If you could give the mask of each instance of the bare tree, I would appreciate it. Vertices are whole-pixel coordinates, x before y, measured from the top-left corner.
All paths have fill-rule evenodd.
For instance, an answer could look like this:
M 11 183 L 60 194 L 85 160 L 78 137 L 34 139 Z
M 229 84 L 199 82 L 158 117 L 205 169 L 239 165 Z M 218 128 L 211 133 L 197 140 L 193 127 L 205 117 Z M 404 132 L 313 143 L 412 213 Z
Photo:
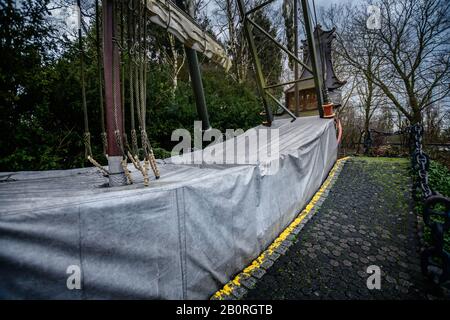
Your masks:
M 227 50 L 233 61 L 232 72 L 234 79 L 240 83 L 246 79 L 251 62 L 249 58 L 246 42 L 243 33 L 241 19 L 240 20 L 238 9 L 234 0 L 215 0 L 216 10 L 214 10 L 215 25 L 214 26 L 217 32 L 226 44 Z
M 425 110 L 424 117 L 424 125 L 427 133 L 426 137 L 426 142 L 448 142 L 443 134 L 444 130 L 449 128 L 448 122 L 450 119 L 450 111 L 444 109 L 445 106 L 438 104 L 434 104 Z
M 242 20 L 235 0 L 214 0 L 216 9 L 214 12 L 214 28 L 217 34 L 219 34 L 226 46 L 229 55 L 233 59 L 232 73 L 232 77 L 240 83 L 248 79 L 249 73 L 252 69 L 252 63 L 247 42 L 245 38 Z M 280 3 L 276 2 L 259 10 L 252 15 L 252 19 L 259 23 L 264 22 L 266 26 L 262 25 L 263 29 L 269 33 L 275 38 L 281 40 L 284 31 L 282 15 L 280 9 Z M 257 46 L 258 54 L 262 60 L 263 67 L 266 80 L 277 78 L 279 73 L 278 52 L 273 50 L 273 61 L 264 60 L 261 56 L 269 50 L 275 48 L 270 39 L 262 35 L 259 30 L 254 29 L 254 33 L 255 41 Z M 254 8 L 263 3 L 263 0 L 244 0 L 246 9 Z
M 171 91 L 172 98 L 175 97 L 175 93 L 178 87 L 178 78 L 181 71 L 185 63 L 186 57 L 185 51 L 180 49 L 175 38 L 171 33 L 167 35 L 169 42 L 169 46 L 168 50 L 161 50 L 164 57 L 165 63 L 170 67 L 171 71 L 170 76 L 172 80 L 172 84 Z
M 450 34 L 450 2 L 443 0 L 379 0 L 374 3 L 381 9 L 381 30 L 371 30 L 366 27 L 367 17 L 363 10 L 359 10 L 354 19 L 352 24 L 354 39 L 368 39 L 367 45 L 373 49 L 373 57 L 376 68 L 367 68 L 366 60 L 361 61 L 361 46 L 355 45 L 351 39 L 343 39 L 343 52 L 347 61 L 380 88 L 398 110 L 412 123 L 421 123 L 423 119 L 423 112 L 434 103 L 446 98 L 450 91 L 450 53 L 448 49 Z
M 375 114 L 383 102 L 383 95 L 381 91 L 375 84 L 370 74 L 379 72 L 380 64 L 380 60 L 377 56 L 377 45 L 374 39 L 375 35 L 367 32 L 365 28 L 360 28 L 360 24 L 366 20 L 364 6 L 358 6 L 348 3 L 343 5 L 332 5 L 326 10 L 322 11 L 322 18 L 327 28 L 335 27 L 337 39 L 333 56 L 334 62 L 337 72 L 344 75 L 348 81 L 345 90 L 347 97 L 347 101 L 353 99 L 353 105 L 358 107 L 362 116 L 363 121 L 361 131 L 367 135 L 369 131 L 372 119 Z

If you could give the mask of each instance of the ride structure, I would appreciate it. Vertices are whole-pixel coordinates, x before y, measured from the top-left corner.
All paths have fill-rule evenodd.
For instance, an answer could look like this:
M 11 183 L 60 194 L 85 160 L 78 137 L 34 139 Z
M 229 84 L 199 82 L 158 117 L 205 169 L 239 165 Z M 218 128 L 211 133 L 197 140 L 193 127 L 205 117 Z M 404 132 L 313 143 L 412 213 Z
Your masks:
M 202 120 L 204 130 L 210 129 L 209 117 L 204 94 L 197 54 L 199 52 L 221 65 L 227 70 L 231 67 L 231 62 L 221 45 L 202 29 L 192 18 L 193 12 L 192 1 L 177 0 L 177 2 L 157 0 L 132 0 L 128 1 L 110 0 L 102 0 L 102 37 L 100 37 L 99 4 L 96 0 L 96 16 L 98 71 L 100 87 L 99 91 L 101 115 L 102 141 L 104 153 L 108 160 L 108 169 L 102 167 L 92 156 L 85 90 L 84 67 L 84 55 L 82 35 L 82 14 L 81 1 L 77 0 L 80 20 L 78 28 L 82 92 L 82 101 L 84 116 L 84 139 L 86 159 L 90 162 L 109 178 L 109 186 L 114 187 L 133 183 L 127 164 L 129 160 L 136 169 L 142 173 L 145 187 L 149 185 L 148 173 L 151 168 L 157 180 L 160 176 L 146 128 L 146 121 L 148 61 L 148 49 L 147 44 L 149 23 L 154 23 L 164 28 L 184 44 L 199 118 Z M 125 73 L 128 72 L 128 82 L 131 144 L 128 140 L 125 125 Z M 138 137 L 140 136 L 143 164 L 139 159 Z M 125 72 L 125 64 L 123 60 L 129 61 Z M 137 114 L 138 126 L 134 123 Z
M 296 64 L 300 64 L 314 75 L 313 78 L 317 89 L 318 105 L 319 114 L 323 118 L 323 111 L 322 106 L 323 102 L 322 83 L 317 62 L 317 57 L 309 14 L 308 1 L 302 0 L 303 13 L 307 40 L 312 49 L 311 54 L 311 66 L 309 66 L 299 59 L 298 54 L 293 53 L 272 36 L 251 18 L 252 14 L 274 2 L 276 0 L 269 0 L 262 3 L 254 8 L 247 10 L 243 0 L 237 0 L 239 10 L 244 26 L 244 30 L 254 64 L 258 88 L 263 102 L 264 110 L 262 114 L 267 118 L 263 124 L 267 126 L 271 126 L 273 119 L 273 114 L 268 99 L 269 98 L 292 117 L 292 121 L 296 121 L 296 115 L 289 110 L 285 105 L 281 103 L 270 93 L 270 89 L 287 85 L 299 82 L 301 79 L 295 79 L 291 81 L 280 83 L 267 85 L 262 71 L 261 64 L 257 51 L 253 34 L 255 28 L 265 36 L 294 60 Z M 297 16 L 298 12 L 296 4 L 294 12 L 295 17 L 294 22 L 298 20 Z
M 5 173 L 11 178 L 0 186 L 0 298 L 94 299 L 121 298 L 203 299 L 207 298 L 263 252 L 305 206 L 320 187 L 336 161 L 338 142 L 334 120 L 315 117 L 297 118 L 287 109 L 293 119 L 274 119 L 268 99 L 276 101 L 269 88 L 291 84 L 265 84 L 252 35 L 255 29 L 263 32 L 251 18 L 251 14 L 262 6 L 247 11 L 242 0 L 236 0 L 245 26 L 245 33 L 252 55 L 266 117 L 264 124 L 235 137 L 200 150 L 162 160 L 155 160 L 146 129 L 146 115 L 148 59 L 146 39 L 150 22 L 160 25 L 190 49 L 189 68 L 204 135 L 208 133 L 208 115 L 195 53 L 199 52 L 228 69 L 230 62 L 221 46 L 199 27 L 184 10 L 190 7 L 164 0 L 103 0 L 101 8 L 97 2 L 97 17 L 102 13 L 102 32 L 97 32 L 99 71 L 105 86 L 98 88 L 105 105 L 102 133 L 105 154 L 108 159 L 108 168 L 102 167 L 92 157 L 86 101 L 83 97 L 86 157 L 96 167 L 58 171 Z M 320 114 L 325 100 L 314 52 L 310 67 L 289 51 L 288 55 L 311 72 L 317 85 L 318 107 Z M 75 267 L 80 269 L 82 280 L 79 290 L 69 290 L 67 269 Z M 308 44 L 315 50 L 312 28 L 308 19 Z M 82 27 L 79 28 L 80 62 L 83 57 Z M 308 1 L 302 1 L 304 17 L 308 18 Z M 130 127 L 125 129 L 124 117 L 129 113 Z M 198 162 L 183 162 L 179 159 L 202 159 Z M 82 93 L 84 98 L 84 75 L 81 71 Z M 124 72 L 128 72 L 128 83 L 123 82 Z M 107 175 L 110 188 L 105 188 L 105 179 Z M 128 140 L 127 129 L 131 136 L 131 144 Z M 230 149 L 231 163 L 227 162 Z M 151 168 L 155 177 L 148 174 Z
M 108 161 L 108 169 L 99 165 L 92 155 L 85 94 L 82 31 L 82 10 L 80 1 L 78 0 L 80 15 L 79 37 L 82 95 L 85 128 L 84 139 L 87 159 L 107 176 L 111 187 L 133 183 L 127 165 L 129 160 L 144 176 L 144 185 L 149 186 L 148 174 L 150 166 L 156 178 L 160 176 L 146 128 L 146 121 L 148 58 L 147 38 L 149 21 L 163 27 L 183 43 L 188 61 L 189 69 L 198 115 L 202 122 L 203 130 L 210 130 L 209 115 L 205 98 L 197 54 L 199 52 L 223 66 L 227 70 L 231 67 L 231 61 L 220 44 L 200 28 L 193 18 L 193 1 L 178 0 L 174 3 L 168 0 L 132 0 L 128 1 L 102 0 L 103 25 L 103 36 L 100 40 L 99 27 L 99 5 L 96 1 L 97 57 L 103 56 L 103 65 L 98 65 L 99 77 L 103 76 L 104 90 L 100 87 L 102 134 L 103 149 Z M 261 114 L 267 119 L 262 123 L 269 127 L 273 121 L 273 114 L 269 99 L 290 115 L 294 122 L 298 114 L 299 96 L 297 89 L 295 95 L 295 114 L 279 101 L 269 90 L 292 84 L 298 89 L 299 82 L 312 81 L 311 90 L 315 91 L 315 101 L 321 117 L 334 117 L 333 111 L 324 114 L 323 107 L 332 108 L 324 85 L 325 69 L 318 61 L 316 44 L 310 19 L 308 1 L 301 0 L 308 49 L 308 56 L 305 62 L 298 58 L 298 1 L 294 1 L 295 53 L 290 51 L 254 21 L 251 15 L 275 1 L 266 1 L 252 9 L 247 11 L 243 0 L 236 0 L 243 24 L 243 28 L 253 62 L 257 85 L 262 99 L 264 110 Z M 267 37 L 295 61 L 295 80 L 276 84 L 266 84 L 254 40 L 255 29 Z M 131 145 L 128 141 L 125 125 L 125 77 L 124 58 L 128 59 L 129 85 L 129 104 Z M 139 159 L 138 136 L 140 137 L 142 154 L 144 161 L 142 165 Z M 298 78 L 299 64 L 303 67 L 302 77 Z M 136 114 L 138 119 L 138 126 L 134 123 Z M 99 51 L 102 42 L 103 53 Z M 103 112 L 103 95 L 105 100 Z
M 341 87 L 347 82 L 339 80 L 333 67 L 332 56 L 332 49 L 331 47 L 332 41 L 335 37 L 334 33 L 336 29 L 334 28 L 330 30 L 324 31 L 319 24 L 317 25 L 314 32 L 317 47 L 316 50 L 319 54 L 320 58 L 319 66 L 323 81 L 324 90 L 335 108 L 340 107 L 342 98 Z M 298 82 L 285 91 L 285 96 L 286 104 L 291 111 L 301 106 L 301 111 L 317 110 L 317 100 L 315 86 L 311 73 L 307 70 L 303 69 Z M 303 43 L 304 60 L 309 66 L 310 62 L 310 50 L 305 40 Z M 295 103 L 298 98 L 298 104 Z

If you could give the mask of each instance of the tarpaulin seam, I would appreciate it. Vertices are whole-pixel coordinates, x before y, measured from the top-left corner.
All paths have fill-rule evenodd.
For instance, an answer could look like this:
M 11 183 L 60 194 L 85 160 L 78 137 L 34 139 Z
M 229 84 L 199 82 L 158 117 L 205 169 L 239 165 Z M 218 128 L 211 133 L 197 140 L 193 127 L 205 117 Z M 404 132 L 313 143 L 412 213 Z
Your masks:
M 79 256 L 81 275 L 81 299 L 84 300 L 85 298 L 85 289 L 84 276 L 85 274 L 83 266 L 83 262 L 82 245 L 82 225 L 81 210 L 81 206 L 78 206 L 78 217 L 79 237 Z
M 185 199 L 185 195 L 184 190 L 185 192 L 185 187 L 181 187 L 182 197 L 182 207 L 183 209 L 182 214 L 183 234 L 182 232 L 183 248 L 184 255 L 183 258 L 183 268 L 184 278 L 183 276 L 184 297 L 187 298 L 187 257 L 186 230 L 186 220 Z
M 176 190 L 175 197 L 177 209 L 178 227 L 179 233 L 178 231 L 178 236 L 180 251 L 180 260 L 181 278 L 181 282 L 183 299 L 187 299 L 187 292 L 186 269 L 186 242 L 185 219 L 184 198 L 184 187 Z M 180 201 L 180 197 L 182 198 Z
M 261 182 L 262 184 L 261 178 L 262 180 L 260 168 L 261 167 L 257 166 L 255 168 L 256 170 L 254 171 L 256 175 L 256 191 L 257 203 L 256 207 L 258 207 L 260 206 L 261 198 Z

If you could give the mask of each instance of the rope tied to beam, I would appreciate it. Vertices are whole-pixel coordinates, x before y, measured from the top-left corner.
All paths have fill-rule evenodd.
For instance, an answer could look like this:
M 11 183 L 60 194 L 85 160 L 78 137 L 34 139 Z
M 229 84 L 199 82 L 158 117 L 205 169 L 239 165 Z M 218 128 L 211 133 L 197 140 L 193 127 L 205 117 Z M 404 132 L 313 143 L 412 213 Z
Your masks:
M 124 158 L 121 163 L 124 173 L 127 179 L 127 184 L 133 184 L 133 181 L 130 170 L 128 169 L 128 165 L 127 158 Z
M 95 2 L 95 13 L 96 35 L 96 48 L 97 64 L 97 68 L 99 87 L 98 85 L 99 93 L 99 108 L 100 114 L 101 136 L 102 148 L 104 156 L 107 158 L 107 152 L 108 154 L 107 145 L 107 138 L 105 126 L 104 104 L 103 89 L 102 64 L 102 60 L 100 44 L 101 43 L 100 34 L 100 20 L 99 11 L 100 13 L 99 5 L 99 1 L 97 0 Z
M 134 56 L 133 46 L 135 42 L 135 31 L 134 24 L 135 20 L 134 18 L 133 9 L 129 6 L 133 4 L 133 0 L 131 0 L 129 3 L 127 15 L 128 35 L 128 60 L 129 82 L 129 92 L 130 114 L 131 136 L 131 149 L 133 155 L 137 155 L 138 151 L 138 143 L 137 136 L 135 128 L 135 115 L 134 92 L 134 67 L 133 54 Z
M 91 139 L 91 137 L 90 132 L 86 132 L 86 130 L 83 134 L 83 141 L 85 148 L 85 158 L 88 159 L 88 157 L 92 157 Z
M 136 109 L 137 113 L 144 156 L 144 161 L 148 161 L 153 171 L 156 178 L 159 179 L 160 175 L 149 139 L 146 130 L 146 108 L 147 96 L 146 92 L 147 74 L 147 57 L 146 53 L 147 49 L 146 43 L 147 29 L 147 11 L 142 3 L 139 7 L 139 11 L 137 27 L 138 28 L 137 43 L 136 47 L 139 48 L 138 52 L 135 56 L 136 65 L 134 78 L 135 82 L 134 89 L 136 90 L 135 94 L 136 100 Z M 148 178 L 148 172 L 142 167 L 138 167 L 144 177 L 144 183 Z M 137 140 L 137 134 L 136 136 L 136 142 Z
M 103 173 L 104 176 L 107 177 L 110 175 L 109 171 L 107 170 L 96 161 L 93 157 L 89 156 L 88 155 L 87 160 Z
M 87 105 L 86 96 L 86 88 L 84 70 L 84 51 L 82 33 L 82 14 L 81 1 L 77 0 L 78 12 L 79 15 L 78 20 L 79 25 L 78 28 L 78 42 L 79 48 L 80 70 L 80 80 L 82 95 L 82 104 L 84 123 L 83 143 L 85 148 L 85 158 L 92 164 L 102 172 L 105 176 L 109 176 L 109 172 L 100 165 L 93 157 L 92 149 L 91 144 L 91 135 L 89 129 L 89 125 Z
M 113 44 L 113 58 L 111 62 L 113 115 L 114 133 L 115 142 L 122 155 L 121 165 L 128 184 L 134 183 L 127 165 L 128 158 L 144 177 L 144 185 L 148 187 L 149 183 L 148 171 L 151 166 L 156 178 L 160 176 L 152 148 L 146 132 L 147 70 L 147 12 L 144 4 L 138 0 L 131 0 L 128 4 L 128 13 L 123 1 L 119 3 L 115 0 L 113 4 L 113 11 L 116 18 L 114 23 Z M 82 33 L 80 23 L 79 32 L 80 62 L 80 81 L 82 89 L 82 102 L 85 128 L 83 138 L 86 159 L 97 168 L 106 176 L 112 175 L 96 161 L 92 155 L 91 136 L 89 129 L 84 72 L 84 57 Z M 101 138 L 103 146 L 103 152 L 107 157 L 108 143 L 104 121 L 105 115 L 104 110 L 103 87 L 100 41 L 100 33 L 99 4 L 96 0 L 96 47 L 98 69 L 100 102 Z M 124 51 L 128 53 L 129 87 L 131 126 L 131 146 L 129 145 L 125 128 L 125 63 L 118 63 L 117 56 L 125 57 Z M 138 147 L 138 136 L 135 125 L 135 110 L 137 113 L 143 150 L 145 155 L 143 165 L 139 162 Z M 120 37 L 116 34 L 117 22 L 120 21 Z M 80 11 L 80 20 L 81 22 L 81 13 L 80 0 L 76 0 Z M 127 47 L 125 47 L 125 38 L 127 32 Z M 116 79 L 122 70 L 121 79 Z M 129 25 L 125 29 L 125 20 Z M 118 121 L 122 114 L 122 121 Z
M 137 155 L 134 156 L 129 152 L 127 153 L 128 157 L 133 164 L 136 169 L 142 173 L 144 180 L 144 186 L 149 186 L 149 180 L 147 167 L 144 165 L 143 167 Z

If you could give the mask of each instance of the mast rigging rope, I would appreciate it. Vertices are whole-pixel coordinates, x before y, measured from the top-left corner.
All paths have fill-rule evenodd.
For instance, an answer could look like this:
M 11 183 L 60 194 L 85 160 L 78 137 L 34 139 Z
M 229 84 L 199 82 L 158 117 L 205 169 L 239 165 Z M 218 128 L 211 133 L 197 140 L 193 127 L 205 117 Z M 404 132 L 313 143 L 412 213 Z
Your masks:
M 136 131 L 135 126 L 135 120 L 134 89 L 134 74 L 133 55 L 132 57 L 133 51 L 132 47 L 134 44 L 134 30 L 135 32 L 134 23 L 135 23 L 134 16 L 134 10 L 132 7 L 133 0 L 130 0 L 128 7 L 127 15 L 128 45 L 128 60 L 129 82 L 129 90 L 130 112 L 131 140 L 132 145 L 131 147 L 133 155 L 137 155 L 138 151 L 138 144 Z
M 104 168 L 93 158 L 91 145 L 88 116 L 86 97 L 85 79 L 84 70 L 84 51 L 82 35 L 82 14 L 81 1 L 77 0 L 77 4 L 79 12 L 78 29 L 78 43 L 79 47 L 80 69 L 80 80 L 82 95 L 82 103 L 84 123 L 84 129 L 83 140 L 85 148 L 85 158 L 97 168 L 107 177 L 110 173 Z
M 118 104 L 116 93 L 117 93 L 116 88 L 116 73 L 120 75 L 120 68 L 116 62 L 116 48 L 117 44 L 116 31 L 116 19 L 114 19 L 113 34 L 113 55 L 111 60 L 112 66 L 111 70 L 112 74 L 112 91 L 113 105 L 114 127 L 114 132 L 116 143 L 124 156 L 126 151 L 124 151 L 121 131 L 123 128 L 123 123 L 119 124 L 118 117 Z M 117 2 L 113 1 L 113 12 L 115 12 L 116 7 L 116 3 Z M 119 92 L 120 90 L 120 82 L 119 84 Z
M 97 0 L 95 2 L 95 12 L 96 34 L 96 44 L 97 66 L 98 77 L 99 87 L 98 85 L 99 91 L 99 104 L 100 116 L 101 134 L 101 138 L 103 150 L 103 154 L 107 157 L 107 137 L 105 127 L 104 103 L 103 94 L 103 83 L 101 55 L 100 42 L 101 44 L 100 33 L 100 29 L 99 6 L 99 1 Z

